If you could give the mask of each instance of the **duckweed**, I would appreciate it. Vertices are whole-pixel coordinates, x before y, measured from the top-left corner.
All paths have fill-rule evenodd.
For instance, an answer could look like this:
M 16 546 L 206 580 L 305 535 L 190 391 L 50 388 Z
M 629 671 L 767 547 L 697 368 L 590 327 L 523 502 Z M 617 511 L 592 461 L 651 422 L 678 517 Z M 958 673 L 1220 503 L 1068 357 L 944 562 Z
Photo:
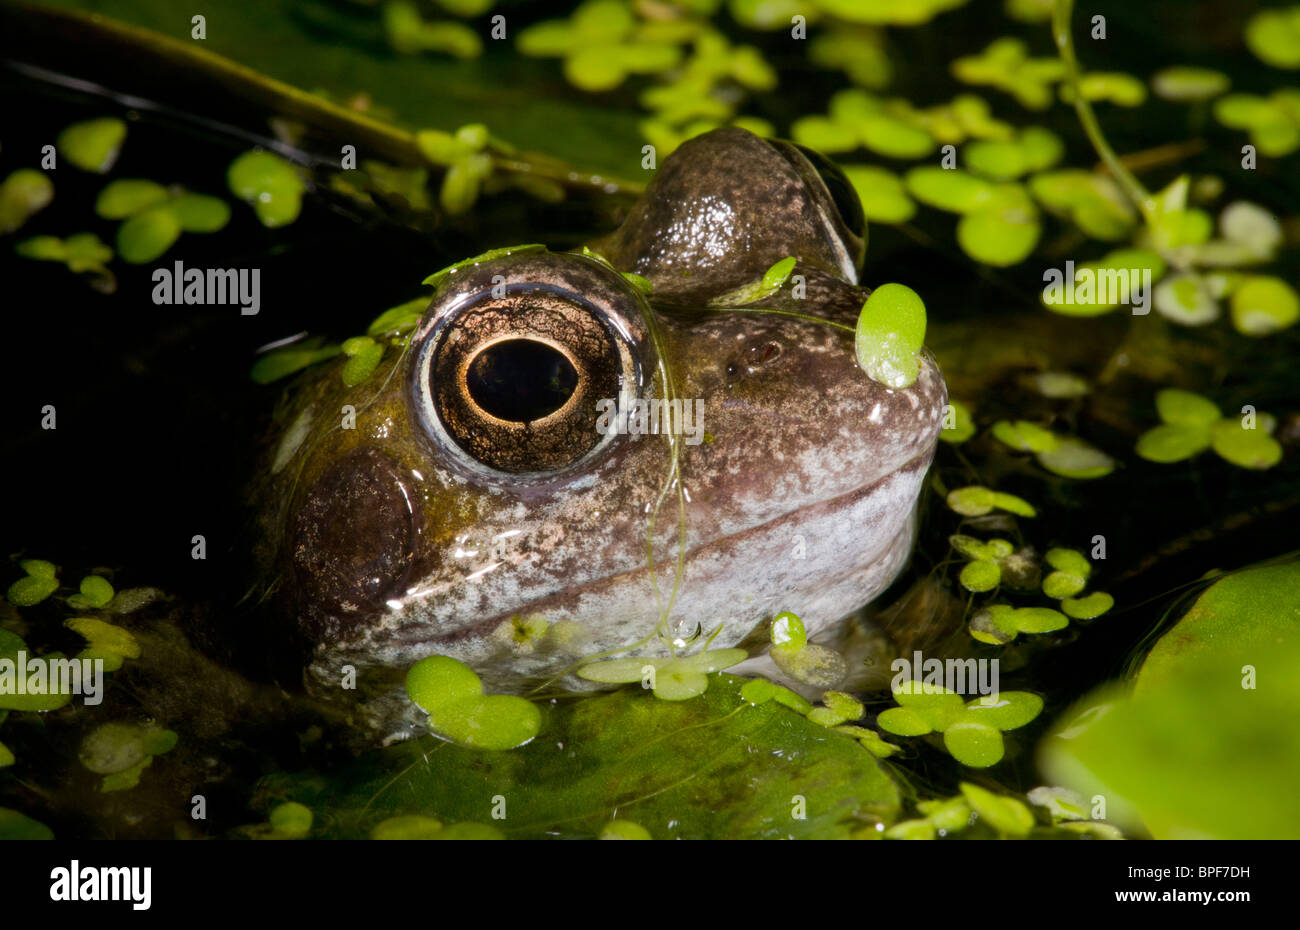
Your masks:
M 253 150 L 242 154 L 232 161 L 227 171 L 227 184 L 233 194 L 251 205 L 260 222 L 267 227 L 273 228 L 287 225 L 296 220 L 301 210 L 301 201 L 305 186 L 292 164 L 280 156 L 265 150 Z
M 1016 496 L 997 491 L 981 486 L 969 486 L 951 491 L 946 497 L 947 504 L 952 510 L 965 516 L 981 516 L 991 512 L 995 509 L 1001 509 L 1025 517 L 1036 517 L 1036 510 L 1026 501 Z
M 631 821 L 623 820 L 615 820 L 606 824 L 599 833 L 599 840 L 649 840 L 653 839 L 649 831 L 640 825 Z
M 578 676 L 591 681 L 615 684 L 643 682 L 648 674 L 647 669 L 654 669 L 652 691 L 658 699 L 672 701 L 688 700 L 704 693 L 708 687 L 708 674 L 735 665 L 749 657 L 744 649 L 704 650 L 686 657 L 610 659 L 585 665 L 578 670 Z
M 54 195 L 54 184 L 42 171 L 31 169 L 18 169 L 9 174 L 0 185 L 0 235 L 6 235 L 17 230 L 29 219 L 52 202 Z
M 27 607 L 40 603 L 56 591 L 59 586 L 56 565 L 45 560 L 28 559 L 20 561 L 19 566 L 25 573 L 25 577 L 11 584 L 5 596 L 14 606 Z
M 1029 692 L 1000 692 L 993 701 L 980 697 L 964 703 L 958 694 L 938 685 L 916 681 L 906 681 L 892 691 L 899 707 L 887 709 L 879 715 L 877 722 L 883 729 L 901 736 L 918 736 L 942 732 L 944 746 L 957 761 L 972 768 L 985 768 L 996 764 L 1006 754 L 1001 732 L 1022 727 L 1036 718 L 1043 708 L 1043 699 Z
M 72 124 L 61 131 L 56 140 L 56 147 L 61 156 L 75 166 L 85 171 L 102 174 L 108 172 L 116 161 L 126 136 L 126 124 L 118 118 L 99 118 Z
M 406 681 L 407 692 L 412 701 L 428 713 L 430 732 L 450 741 L 474 748 L 489 750 L 507 750 L 526 744 L 536 736 L 542 724 L 541 713 L 537 706 L 524 698 L 504 695 L 483 695 L 480 677 L 467 666 L 450 657 L 433 655 L 419 661 L 409 670 Z
M 268 821 L 273 833 L 286 838 L 303 838 L 310 833 L 314 817 L 311 809 L 298 802 L 284 802 L 273 808 L 269 814 Z
M 1230 89 L 1231 82 L 1228 76 L 1216 70 L 1201 67 L 1181 66 L 1172 66 L 1163 69 L 1151 77 L 1151 85 L 1154 92 L 1163 99 L 1179 102 L 1196 102 L 1208 100 L 1218 96 Z
M 926 313 L 924 304 L 917 293 L 903 284 L 883 284 L 874 290 L 863 306 L 856 327 L 855 350 L 859 366 L 874 380 L 894 389 L 905 389 L 916 381 L 920 370 L 919 354 L 923 346 L 926 328 Z
M 52 236 L 36 236 L 18 243 L 14 249 L 20 256 L 36 260 L 56 261 L 65 264 L 73 273 L 92 272 L 105 273 L 107 262 L 113 258 L 114 252 L 93 233 L 78 233 L 63 239 Z
M 1258 414 L 1255 419 L 1222 417 L 1216 405 L 1202 396 L 1180 389 L 1164 389 L 1156 394 L 1156 410 L 1164 423 L 1140 435 L 1136 448 L 1137 455 L 1149 461 L 1166 464 L 1188 459 L 1210 448 L 1231 464 L 1254 469 L 1267 469 L 1277 464 L 1282 458 L 1282 446 L 1270 435 L 1275 427 L 1275 420 L 1267 414 Z
M 1249 49 L 1261 60 L 1274 67 L 1293 70 L 1300 69 L 1300 5 L 1285 8 L 1260 10 L 1247 21 L 1244 32 L 1245 41 Z

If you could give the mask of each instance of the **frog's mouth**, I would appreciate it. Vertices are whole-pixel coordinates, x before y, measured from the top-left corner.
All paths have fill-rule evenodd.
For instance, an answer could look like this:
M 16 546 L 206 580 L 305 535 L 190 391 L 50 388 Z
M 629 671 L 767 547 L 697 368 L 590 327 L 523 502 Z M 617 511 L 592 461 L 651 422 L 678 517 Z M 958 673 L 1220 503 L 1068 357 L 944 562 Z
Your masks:
M 882 591 L 902 569 L 910 553 L 914 505 L 934 451 L 929 447 L 897 469 L 867 485 L 789 511 L 758 524 L 698 544 L 684 553 L 685 573 L 673 616 L 699 619 L 710 633 L 720 620 L 725 630 L 712 644 L 715 648 L 740 642 L 760 623 L 787 608 L 799 613 L 811 633 L 837 621 Z M 520 603 L 451 631 L 430 633 L 431 623 L 404 623 L 384 636 L 385 642 L 367 650 L 370 659 L 399 665 L 435 652 L 453 656 L 485 671 L 484 678 L 508 686 L 516 679 L 511 670 L 497 676 L 492 669 L 518 659 L 512 671 L 542 673 L 600 652 L 625 649 L 642 640 L 657 626 L 658 614 L 647 564 Z M 550 624 L 563 621 L 581 623 L 583 650 L 564 656 L 528 639 L 517 621 L 521 618 L 540 618 Z M 655 566 L 662 591 L 672 584 L 672 563 Z M 802 558 L 791 558 L 791 540 L 806 547 Z

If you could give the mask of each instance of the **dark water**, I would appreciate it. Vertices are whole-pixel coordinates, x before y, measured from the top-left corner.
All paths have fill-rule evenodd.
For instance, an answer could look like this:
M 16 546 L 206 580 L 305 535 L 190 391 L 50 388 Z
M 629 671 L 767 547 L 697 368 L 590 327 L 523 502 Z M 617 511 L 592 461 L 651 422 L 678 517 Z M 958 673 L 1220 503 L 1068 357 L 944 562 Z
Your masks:
M 115 586 L 156 585 L 254 642 L 222 642 L 221 650 L 262 652 L 256 624 L 275 622 L 237 605 L 249 578 L 244 506 L 246 482 L 255 474 L 254 449 L 279 391 L 251 384 L 247 374 L 257 347 L 305 330 L 335 339 L 353 334 L 379 311 L 418 295 L 417 282 L 437 268 L 492 247 L 524 240 L 565 248 L 606 229 L 613 218 L 579 206 L 553 209 L 497 198 L 458 225 L 414 229 L 407 216 L 358 209 L 323 191 L 307 197 L 301 218 L 285 230 L 264 230 L 239 203 L 227 228 L 214 235 L 184 235 L 164 259 L 191 267 L 260 267 L 262 312 L 250 318 L 234 308 L 154 306 L 151 269 L 115 263 L 116 291 L 102 295 L 58 264 L 24 261 L 0 249 L 6 351 L 0 374 L 8 417 L 3 443 L 6 495 L 0 542 L 8 555 L 51 559 L 63 565 L 65 584 L 95 566 L 112 568 Z M 980 461 L 979 480 L 1042 505 L 1029 543 L 1087 548 L 1094 534 L 1108 538 L 1110 560 L 1092 584 L 1117 598 L 1113 614 L 1032 651 L 1032 667 L 1002 686 L 1043 690 L 1049 703 L 1039 722 L 1017 735 L 998 777 L 1007 787 L 1023 789 L 1038 783 L 1026 750 L 1057 712 L 1096 683 L 1120 673 L 1191 583 L 1211 569 L 1232 569 L 1296 547 L 1300 476 L 1295 454 L 1265 477 L 1205 456 L 1193 468 L 1164 468 L 1125 455 L 1152 418 L 1153 383 L 1122 376 L 1086 405 L 1049 404 L 1017 385 L 1015 370 L 986 377 L 977 366 L 963 373 L 980 386 L 979 419 L 1036 418 L 1044 411 L 1126 462 L 1116 475 L 1093 483 L 1050 480 L 985 439 L 961 452 Z M 3 68 L 0 176 L 36 161 L 31 155 L 72 121 L 113 113 L 130 119 L 128 142 L 111 176 L 150 178 L 221 196 L 230 159 L 265 137 L 265 114 L 221 100 L 189 113 L 177 99 L 156 110 L 136 108 Z M 949 218 L 930 215 L 909 232 L 874 226 L 864 281 L 924 282 L 942 361 L 945 325 L 1019 339 L 1040 283 L 1034 261 L 1010 272 L 979 273 L 954 249 Z M 1297 408 L 1295 332 L 1246 344 L 1219 330 L 1171 332 L 1169 351 L 1179 360 L 1195 358 L 1196 379 L 1228 409 L 1245 402 L 1283 416 Z M 1209 4 L 1108 5 L 1118 40 L 1085 50 L 1094 67 L 1128 67 L 1139 48 L 1142 74 L 1168 63 L 1213 58 L 1225 33 Z M 96 218 L 90 207 L 106 179 L 65 167 L 55 173 L 56 200 L 19 234 L 95 232 L 110 245 L 117 224 Z M 1098 368 L 1125 334 L 1126 320 L 1076 321 L 1048 317 L 1033 324 Z M 955 521 L 934 495 L 927 502 L 917 558 L 889 595 L 900 597 L 944 560 Z M 1263 171 L 1230 178 L 1231 192 L 1285 212 L 1297 203 L 1296 177 Z M 231 757 L 249 768 L 229 790 L 245 791 L 279 742 L 297 739 L 271 722 Z M 1140 113 L 1109 110 L 1106 121 L 1121 149 L 1160 142 Z M 937 792 L 950 793 L 962 774 L 943 755 L 923 752 L 912 773 Z M 779 124 L 825 93 L 812 75 L 803 92 L 764 104 Z M 942 446 L 934 472 L 949 488 L 976 482 L 960 454 Z M 930 29 L 900 38 L 915 53 L 940 61 L 950 43 Z M 976 4 L 945 23 L 956 33 L 987 29 L 987 8 Z M 1200 170 L 1227 172 L 1237 157 L 1227 143 L 1211 150 Z M 936 99 L 924 69 L 916 69 L 908 92 L 920 100 Z M 40 429 L 41 407 L 57 408 L 58 430 Z M 191 536 L 206 536 L 207 559 L 191 559 Z M 1085 145 L 1075 132 L 1068 161 L 1078 164 Z M 1259 72 L 1251 62 L 1236 59 L 1247 83 Z M 76 812 L 64 811 L 65 822 L 93 833 Z M 123 82 L 137 86 L 142 77 L 124 66 Z M 279 675 L 253 660 L 257 675 Z

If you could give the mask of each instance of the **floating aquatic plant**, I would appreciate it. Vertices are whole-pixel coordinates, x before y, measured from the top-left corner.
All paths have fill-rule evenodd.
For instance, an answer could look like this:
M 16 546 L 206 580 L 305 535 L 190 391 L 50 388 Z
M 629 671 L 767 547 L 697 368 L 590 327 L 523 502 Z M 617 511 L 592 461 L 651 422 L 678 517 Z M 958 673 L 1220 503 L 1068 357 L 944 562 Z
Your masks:
M 252 206 L 259 220 L 264 226 L 272 228 L 288 225 L 296 220 L 300 212 L 305 185 L 294 166 L 284 158 L 269 151 L 255 150 L 242 154 L 232 161 L 227 172 L 227 184 L 232 193 Z
M 57 567 L 51 562 L 35 559 L 28 559 L 18 562 L 26 576 L 11 584 L 7 591 L 6 596 L 10 603 L 20 607 L 29 607 L 41 602 L 55 592 L 58 588 Z
M 950 509 L 965 516 L 982 516 L 998 509 L 1026 517 L 1036 517 L 1036 510 L 1026 501 L 1019 497 L 980 486 L 973 486 L 955 489 L 947 494 L 946 501 Z
M 855 336 L 855 352 L 859 366 L 874 380 L 894 389 L 904 389 L 913 384 L 919 375 L 920 357 L 926 330 L 926 313 L 924 303 L 916 292 L 905 285 L 890 283 L 877 287 L 864 303 L 858 319 Z
M 941 686 L 912 680 L 903 682 L 892 691 L 899 706 L 885 710 L 876 719 L 882 729 L 900 736 L 919 736 L 942 732 L 944 746 L 957 761 L 972 768 L 987 768 L 1001 760 L 1005 752 L 1002 732 L 1022 727 L 1038 716 L 1044 706 L 1041 698 L 1029 692 L 1008 691 L 964 702 L 960 695 Z
M 1141 435 L 1135 450 L 1142 459 L 1163 464 L 1185 460 L 1211 448 L 1228 462 L 1243 468 L 1270 469 L 1282 459 L 1282 446 L 1270 435 L 1276 427 L 1276 421 L 1270 414 L 1249 412 L 1240 417 L 1223 417 L 1216 404 L 1201 395 L 1178 389 L 1164 389 L 1156 394 L 1156 409 L 1163 423 Z
M 34 169 L 19 169 L 10 173 L 0 185 L 0 236 L 15 232 L 30 218 L 49 204 L 54 198 L 54 185 L 45 173 Z
M 1074 437 L 1062 436 L 1028 421 L 1004 421 L 997 421 L 991 429 L 994 437 L 1014 450 L 1034 453 L 1040 465 L 1055 474 L 1076 479 L 1090 479 L 1102 477 L 1111 473 L 1116 465 L 1112 458 L 1084 441 Z
M 530 742 L 538 733 L 542 722 L 540 710 L 534 703 L 523 698 L 509 695 L 485 695 L 478 675 L 466 665 L 450 657 L 433 655 L 419 661 L 407 672 L 406 689 L 411 700 L 429 715 L 428 726 L 433 733 L 447 740 L 478 749 L 497 750 L 512 749 Z
M 75 166 L 85 171 L 102 174 L 108 172 L 116 161 L 126 136 L 126 125 L 121 119 L 105 117 L 72 124 L 61 131 L 56 140 L 56 147 L 61 156 Z
M 178 737 L 173 731 L 157 727 L 121 722 L 108 722 L 100 725 L 85 736 L 80 746 L 78 755 L 83 766 L 91 772 L 101 775 L 100 790 L 104 792 L 127 790 L 137 785 L 143 772 L 152 762 L 154 757 L 168 752 L 175 747 Z

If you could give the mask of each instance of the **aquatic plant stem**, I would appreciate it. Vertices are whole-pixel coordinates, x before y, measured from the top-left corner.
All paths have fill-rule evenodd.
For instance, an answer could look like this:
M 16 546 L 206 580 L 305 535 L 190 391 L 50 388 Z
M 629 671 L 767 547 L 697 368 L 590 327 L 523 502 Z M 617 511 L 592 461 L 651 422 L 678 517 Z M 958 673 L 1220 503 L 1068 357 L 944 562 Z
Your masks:
M 1074 0 L 1054 0 L 1052 23 L 1053 37 L 1066 70 L 1066 79 L 1073 93 L 1073 102 L 1081 125 L 1097 153 L 1123 191 L 1138 209 L 1148 226 L 1154 227 L 1158 216 L 1158 209 L 1154 198 L 1127 168 L 1105 138 L 1090 102 L 1083 95 L 1079 79 L 1079 68 L 1070 28 Z

